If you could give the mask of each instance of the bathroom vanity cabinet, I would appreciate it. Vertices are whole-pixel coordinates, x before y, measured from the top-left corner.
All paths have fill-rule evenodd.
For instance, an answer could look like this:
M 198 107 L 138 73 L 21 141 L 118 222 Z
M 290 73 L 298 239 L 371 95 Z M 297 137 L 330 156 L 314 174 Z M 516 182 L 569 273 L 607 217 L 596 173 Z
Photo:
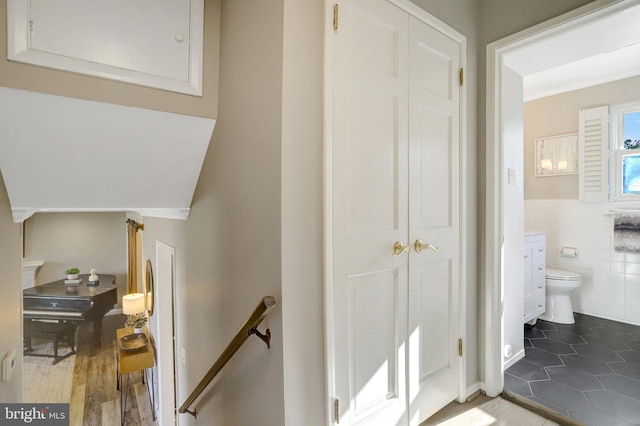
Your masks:
M 545 313 L 545 274 L 546 266 L 545 262 L 546 242 L 546 233 L 530 233 L 524 235 L 524 309 L 523 322 L 533 324 L 541 314 Z

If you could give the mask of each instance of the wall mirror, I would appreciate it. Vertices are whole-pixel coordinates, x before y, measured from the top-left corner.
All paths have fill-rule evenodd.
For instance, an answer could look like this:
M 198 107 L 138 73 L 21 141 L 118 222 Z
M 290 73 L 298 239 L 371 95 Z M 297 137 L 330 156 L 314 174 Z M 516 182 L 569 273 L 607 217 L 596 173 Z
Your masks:
M 559 135 L 535 140 L 535 177 L 574 174 L 578 174 L 578 133 Z
M 154 282 L 152 266 L 150 259 L 147 259 L 146 266 L 146 306 L 149 316 L 153 315 L 154 305 Z

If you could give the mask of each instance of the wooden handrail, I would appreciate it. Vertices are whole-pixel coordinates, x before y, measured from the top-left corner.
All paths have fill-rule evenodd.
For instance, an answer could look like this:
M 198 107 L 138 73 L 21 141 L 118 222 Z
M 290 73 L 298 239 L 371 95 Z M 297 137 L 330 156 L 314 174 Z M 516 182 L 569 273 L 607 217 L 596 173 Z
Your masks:
M 233 338 L 225 349 L 189 396 L 179 409 L 179 413 L 188 413 L 196 417 L 196 410 L 190 411 L 188 409 L 191 405 L 199 396 L 218 373 L 237 351 L 248 338 L 251 334 L 257 334 L 269 347 L 270 332 L 268 328 L 265 335 L 259 332 L 256 328 L 268 314 L 277 304 L 276 299 L 271 296 L 266 296 L 261 301 Z

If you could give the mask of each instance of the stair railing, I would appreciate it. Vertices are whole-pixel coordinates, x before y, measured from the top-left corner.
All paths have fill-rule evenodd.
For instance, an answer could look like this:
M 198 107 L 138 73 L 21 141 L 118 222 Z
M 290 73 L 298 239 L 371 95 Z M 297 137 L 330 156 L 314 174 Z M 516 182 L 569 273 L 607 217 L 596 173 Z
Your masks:
M 277 304 L 276 299 L 271 296 L 266 296 L 261 301 L 212 366 L 193 391 L 179 409 L 179 413 L 188 413 L 196 417 L 196 408 L 192 411 L 188 409 L 204 390 L 213 379 L 232 357 L 247 339 L 251 335 L 255 335 L 265 342 L 269 349 L 271 333 L 268 328 L 265 335 L 257 330 L 257 327 L 268 314 Z

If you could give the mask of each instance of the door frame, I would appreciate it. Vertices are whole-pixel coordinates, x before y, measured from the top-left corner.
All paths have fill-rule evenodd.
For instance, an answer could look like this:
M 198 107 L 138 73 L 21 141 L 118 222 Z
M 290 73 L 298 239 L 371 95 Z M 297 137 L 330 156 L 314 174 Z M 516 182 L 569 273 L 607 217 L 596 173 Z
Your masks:
M 156 239 L 155 250 L 155 268 L 154 303 L 157 310 L 156 318 L 157 350 L 157 381 L 158 391 L 157 406 L 160 411 L 157 418 L 160 425 L 178 425 L 177 406 L 177 386 L 178 366 L 176 362 L 177 354 L 175 331 L 175 301 L 176 297 L 175 280 L 175 247 Z M 170 296 L 165 291 L 170 292 Z
M 332 220 L 333 208 L 332 180 L 333 170 L 332 158 L 333 130 L 333 98 L 332 94 L 333 82 L 332 74 L 334 67 L 333 57 L 334 49 L 332 32 L 334 17 L 334 5 L 339 4 L 341 0 L 325 0 L 325 29 L 324 68 L 324 80 L 323 97 L 324 101 L 323 182 L 323 230 L 324 242 L 323 259 L 324 269 L 323 290 L 324 298 L 325 360 L 326 417 L 328 425 L 334 425 L 334 406 L 335 384 L 333 380 L 335 360 L 333 309 L 333 238 L 332 234 L 333 224 Z M 466 342 L 467 319 L 466 314 L 467 292 L 467 275 L 465 266 L 467 262 L 467 175 L 466 170 L 467 158 L 467 84 L 465 81 L 460 94 L 460 173 L 458 177 L 460 181 L 460 273 L 458 314 L 459 318 L 459 338 Z M 460 66 L 466 70 L 467 66 L 467 42 L 465 36 L 415 4 L 408 0 L 387 0 L 387 1 L 455 41 L 460 45 Z M 465 349 L 459 359 L 458 402 L 464 402 L 478 387 L 467 389 L 466 364 L 468 349 Z
M 502 95 L 503 81 L 502 77 L 505 55 L 518 49 L 544 40 L 548 38 L 593 22 L 639 4 L 640 0 L 598 0 L 497 41 L 487 45 L 486 60 L 486 165 L 486 200 L 484 249 L 480 251 L 485 253 L 481 313 L 485 319 L 479 340 L 484 347 L 480 349 L 484 359 L 485 382 L 481 385 L 488 396 L 497 396 L 502 392 L 504 384 L 503 363 L 503 323 L 502 312 L 504 283 L 502 250 L 504 243 L 504 176 L 502 112 Z

